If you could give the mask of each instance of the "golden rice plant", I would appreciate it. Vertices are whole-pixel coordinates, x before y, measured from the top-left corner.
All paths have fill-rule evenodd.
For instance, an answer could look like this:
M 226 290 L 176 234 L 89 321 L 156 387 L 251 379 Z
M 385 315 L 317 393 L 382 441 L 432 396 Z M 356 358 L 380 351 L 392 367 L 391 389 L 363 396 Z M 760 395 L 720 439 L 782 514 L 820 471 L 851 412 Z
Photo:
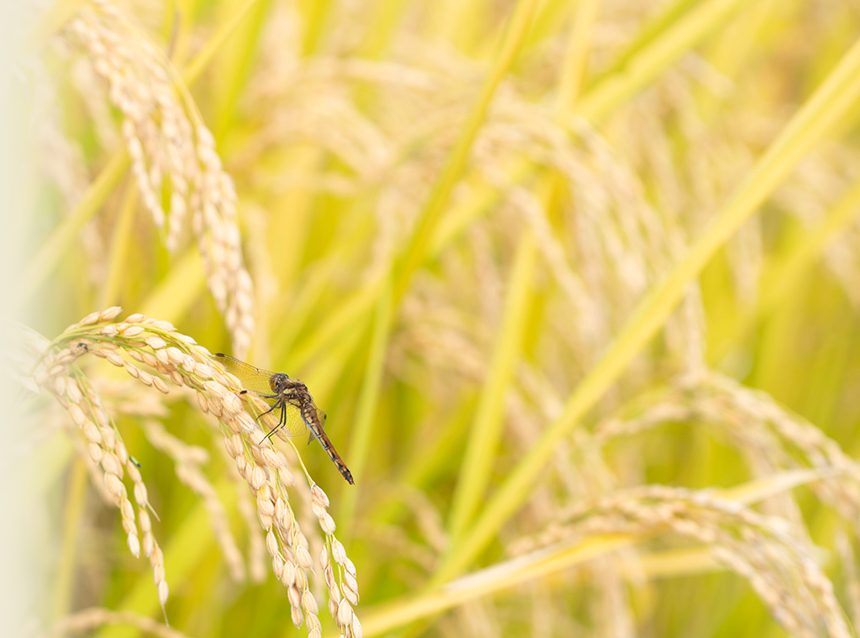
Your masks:
M 11 548 L 9 635 L 309 636 L 856 636 L 860 625 L 859 331 L 860 98 L 860 18 L 851 3 L 700 1 L 334 2 L 65 0 L 18 17 L 23 48 L 9 81 L 22 105 L 6 123 L 31 145 L 32 160 L 12 162 L 9 263 L 15 274 L 3 334 L 10 436 L 6 511 L 22 525 L 0 547 Z M 271 431 L 278 415 L 211 356 L 220 350 L 302 380 L 328 417 L 325 427 L 356 479 L 350 487 L 318 446 Z

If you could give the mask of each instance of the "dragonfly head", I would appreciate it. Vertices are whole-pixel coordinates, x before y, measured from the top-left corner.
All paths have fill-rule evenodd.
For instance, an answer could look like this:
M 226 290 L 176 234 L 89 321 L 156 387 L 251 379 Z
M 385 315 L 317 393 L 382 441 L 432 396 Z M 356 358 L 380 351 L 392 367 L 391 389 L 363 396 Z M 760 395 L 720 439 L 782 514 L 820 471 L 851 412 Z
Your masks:
M 275 394 L 279 394 L 287 388 L 291 382 L 287 374 L 283 373 L 276 373 L 270 377 L 270 387 Z

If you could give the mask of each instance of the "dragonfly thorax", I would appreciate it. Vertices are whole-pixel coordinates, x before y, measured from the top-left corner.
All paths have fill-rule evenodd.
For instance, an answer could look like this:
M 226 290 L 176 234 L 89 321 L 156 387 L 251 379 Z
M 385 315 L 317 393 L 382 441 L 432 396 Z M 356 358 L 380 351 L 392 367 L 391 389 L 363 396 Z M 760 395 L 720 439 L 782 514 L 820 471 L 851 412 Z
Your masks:
M 275 373 L 270 377 L 269 381 L 272 392 L 279 395 L 287 393 L 301 393 L 299 394 L 310 396 L 308 392 L 307 387 L 304 383 L 298 380 L 292 379 L 285 373 Z

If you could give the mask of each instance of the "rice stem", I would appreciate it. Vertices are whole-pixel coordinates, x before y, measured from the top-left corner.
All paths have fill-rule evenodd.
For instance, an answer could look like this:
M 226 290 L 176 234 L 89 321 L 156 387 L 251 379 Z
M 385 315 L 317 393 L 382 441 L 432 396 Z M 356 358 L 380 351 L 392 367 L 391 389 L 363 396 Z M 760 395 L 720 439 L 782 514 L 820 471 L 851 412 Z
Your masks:
M 480 517 L 450 554 L 432 580 L 437 585 L 460 573 L 486 546 L 502 525 L 522 504 L 561 440 L 566 437 L 620 376 L 630 362 L 659 330 L 689 286 L 716 252 L 737 229 L 757 211 L 758 207 L 805 154 L 824 139 L 851 110 L 860 96 L 860 41 L 844 55 L 839 64 L 791 120 L 714 219 L 665 278 L 645 296 L 602 358 L 577 387 L 569 398 L 561 417 L 549 426 L 533 448 L 529 450 L 484 509 Z

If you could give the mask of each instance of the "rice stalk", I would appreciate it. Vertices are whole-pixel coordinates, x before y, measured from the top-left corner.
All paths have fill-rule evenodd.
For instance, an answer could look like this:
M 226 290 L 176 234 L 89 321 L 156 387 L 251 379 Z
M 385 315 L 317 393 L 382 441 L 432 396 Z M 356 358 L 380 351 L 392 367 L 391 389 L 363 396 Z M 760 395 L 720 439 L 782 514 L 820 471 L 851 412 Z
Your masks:
M 522 501 L 558 441 L 570 431 L 612 383 L 629 361 L 660 327 L 684 293 L 687 286 L 725 240 L 748 218 L 755 213 L 759 204 L 802 156 L 848 113 L 850 106 L 860 95 L 860 45 L 855 44 L 828 78 L 789 123 L 706 231 L 692 244 L 676 267 L 639 305 L 604 357 L 580 385 L 568 401 L 564 415 L 550 427 L 535 447 L 531 449 L 488 505 L 481 517 L 471 529 L 467 540 L 452 553 L 444 568 L 437 573 L 436 582 L 443 582 L 473 558 Z
M 352 470 L 355 476 L 362 476 L 370 458 L 374 429 L 374 422 L 378 417 L 377 412 L 380 399 L 386 354 L 393 320 L 392 313 L 390 283 L 388 294 L 381 298 L 373 326 L 370 349 L 365 372 L 365 380 L 359 400 L 353 433 L 350 443 Z M 343 500 L 340 507 L 339 518 L 347 523 L 346 534 L 349 535 L 350 521 L 354 521 L 358 495 L 353 490 L 343 495 Z
M 56 623 L 46 635 L 56 637 L 81 634 L 85 633 L 89 634 L 100 627 L 107 625 L 127 625 L 147 634 L 161 638 L 187 638 L 187 634 L 172 628 L 168 625 L 160 623 L 149 618 L 129 612 L 119 612 L 101 608 L 91 608 L 78 611 L 65 617 Z
M 82 455 L 102 495 L 119 510 L 129 549 L 136 558 L 142 553 L 150 559 L 161 605 L 165 605 L 168 594 L 163 553 L 153 533 L 147 490 L 138 468 L 85 375 L 78 368 L 78 359 L 93 354 L 124 371 L 134 380 L 167 395 L 171 386 L 191 390 L 201 411 L 217 419 L 226 450 L 239 473 L 255 495 L 258 522 L 264 532 L 275 575 L 286 588 L 295 625 L 305 625 L 310 635 L 321 635 L 317 603 L 309 588 L 315 563 L 309 551 L 308 531 L 300 525 L 290 503 L 289 491 L 306 489 L 322 535 L 311 537 L 324 548 L 318 559 L 329 591 L 330 611 L 346 635 L 360 635 L 360 624 L 353 610 L 358 601 L 356 570 L 334 533 L 336 524 L 328 513 L 329 499 L 304 470 L 307 483 L 294 480 L 294 467 L 280 450 L 261 443 L 265 427 L 250 417 L 239 394 L 242 387 L 213 360 L 209 352 L 165 322 L 134 314 L 121 321 L 114 321 L 122 310 L 117 306 L 91 314 L 68 328 L 41 352 L 38 366 L 32 376 L 41 387 L 51 392 L 66 410 L 83 444 Z M 215 514 L 215 527 L 236 573 L 240 559 L 234 544 L 225 538 L 223 517 L 213 503 L 215 490 L 189 466 L 191 452 L 174 438 L 150 426 L 149 435 L 175 458 L 183 458 L 177 469 L 181 476 L 201 493 L 208 509 Z M 126 480 L 131 484 L 134 502 L 129 498 Z
M 83 197 L 73 210 L 54 231 L 29 264 L 24 274 L 22 290 L 33 295 L 39 285 L 43 283 L 62 255 L 64 248 L 70 244 L 88 221 L 97 214 L 101 205 L 129 166 L 128 158 L 117 155 L 102 171 L 99 176 L 90 186 Z
M 356 490 L 345 489 L 329 466 L 316 478 L 332 498 L 314 492 L 316 467 L 279 437 L 272 446 L 283 458 L 257 459 L 260 431 L 238 434 L 210 413 L 196 430 L 198 391 L 118 349 L 117 356 L 167 385 L 166 396 L 133 378 L 109 381 L 89 351 L 70 364 L 68 374 L 121 432 L 163 521 L 149 521 L 163 555 L 170 621 L 185 633 L 266 635 L 350 631 L 391 631 L 440 635 L 634 635 L 730 633 L 839 633 L 837 616 L 802 605 L 828 605 L 824 569 L 850 618 L 858 505 L 855 430 L 857 260 L 851 250 L 857 230 L 850 219 L 856 170 L 851 109 L 834 99 L 819 110 L 844 115 L 794 135 L 808 150 L 773 143 L 799 105 L 839 62 L 853 37 L 851 10 L 790 3 L 674 2 L 658 7 L 626 2 L 537 4 L 513 61 L 502 74 L 414 265 L 398 270 L 499 60 L 505 24 L 528 3 L 449 2 L 438 11 L 420 3 L 256 4 L 243 1 L 224 4 L 122 5 L 126 25 L 179 69 L 191 55 L 210 57 L 170 89 L 210 126 L 242 209 L 241 237 L 254 283 L 255 363 L 300 374 L 328 414 L 337 445 L 357 475 Z M 44 273 L 37 293 L 53 303 L 27 323 L 50 335 L 88 309 L 117 301 L 180 326 L 178 333 L 225 351 L 228 338 L 206 299 L 206 265 L 194 246 L 168 259 L 117 188 L 119 173 L 80 235 L 84 251 L 69 250 L 79 233 L 68 233 Z M 36 466 L 44 495 L 81 515 L 64 528 L 57 611 L 104 605 L 158 618 L 158 591 L 148 570 L 115 569 L 100 517 L 84 517 L 86 478 L 112 508 L 102 466 L 89 460 L 89 440 L 47 391 L 24 402 L 39 411 L 38 425 L 12 438 L 14 450 L 45 449 L 50 458 Z M 32 118 L 53 117 L 55 162 L 38 202 L 56 220 L 74 208 L 88 174 L 111 161 L 105 150 L 121 146 L 119 114 L 82 51 L 62 21 L 51 18 L 55 62 L 71 76 L 57 81 L 63 110 L 39 109 Z M 288 545 L 271 504 L 282 487 L 305 540 Z M 803 552 L 785 551 L 755 524 L 735 525 L 748 511 L 798 542 Z M 292 484 L 249 490 L 246 475 L 277 474 L 286 462 Z M 634 532 L 583 535 L 592 506 L 605 522 Z M 145 543 L 130 475 L 122 474 L 141 552 Z M 709 245 L 701 239 L 719 218 L 733 230 Z M 536 253 L 526 278 L 515 255 L 529 241 Z M 128 636 L 137 629 L 115 625 L 96 630 L 102 638 Z M 336 519 L 353 564 L 328 537 Z M 535 471 L 520 492 L 510 489 L 524 463 Z M 280 580 L 256 586 L 230 578 L 264 579 L 270 563 Z M 306 552 L 314 566 L 305 591 L 299 572 Z M 556 432 L 573 395 L 579 415 Z M 796 566 L 799 553 L 816 562 L 817 576 Z M 213 46 L 227 29 L 240 30 L 230 46 Z M 641 505 L 633 515 L 619 512 L 615 498 Z M 256 415 L 261 405 L 242 394 L 241 409 Z M 686 536 L 694 519 L 720 523 Z M 170 178 L 164 174 L 160 205 L 169 206 Z M 675 523 L 659 526 L 654 519 L 677 508 Z M 643 298 L 653 312 L 635 327 Z M 61 170 L 77 154 L 80 174 Z M 705 247 L 707 266 L 688 256 Z M 718 514 L 739 504 L 741 517 Z M 354 571 L 362 574 L 361 609 Z
M 438 178 L 419 217 L 418 223 L 405 248 L 397 266 L 398 277 L 395 282 L 394 289 L 395 302 L 399 302 L 405 292 L 413 273 L 423 258 L 435 227 L 467 162 L 473 145 L 495 94 L 507 70 L 513 63 L 527 33 L 536 4 L 530 0 L 523 0 L 518 2 L 497 57 L 475 105 L 467 117 L 461 134 Z
M 236 351 L 244 354 L 249 346 L 253 323 L 251 312 L 251 281 L 243 263 L 236 217 L 236 196 L 232 180 L 224 171 L 214 147 L 214 140 L 169 65 L 112 5 L 97 2 L 81 9 L 67 27 L 68 33 L 81 43 L 99 76 L 108 84 L 110 99 L 124 115 L 122 130 L 142 199 L 158 228 L 166 227 L 166 245 L 172 252 L 178 248 L 186 218 L 190 218 L 207 271 L 210 288 L 234 337 Z M 166 208 L 161 205 L 164 198 L 169 202 Z
M 806 540 L 794 535 L 790 524 L 780 518 L 764 516 L 736 501 L 707 492 L 652 485 L 619 491 L 578 506 L 559 518 L 558 526 L 538 538 L 528 538 L 529 552 L 460 578 L 435 591 L 367 611 L 364 626 L 366 635 L 377 635 L 418 619 L 473 600 L 583 565 L 597 558 L 657 537 L 675 536 L 696 541 L 717 563 L 747 579 L 774 616 L 792 636 L 852 636 L 829 581 L 815 562 L 815 551 Z M 787 488 L 797 483 L 792 480 L 784 483 Z
M 757 323 L 767 316 L 780 301 L 785 298 L 801 278 L 814 264 L 817 257 L 842 233 L 856 224 L 858 204 L 860 204 L 860 182 L 849 188 L 830 209 L 823 222 L 811 232 L 806 234 L 795 249 L 788 251 L 785 257 L 771 264 L 770 268 L 762 275 L 761 293 L 754 309 L 738 319 L 733 334 L 726 338 L 724 344 L 738 343 L 743 335 L 747 335 Z M 729 345 L 722 345 L 716 349 L 718 358 L 724 356 Z
M 244 560 L 231 531 L 225 509 L 218 497 L 214 487 L 202 472 L 200 466 L 208 460 L 208 453 L 202 448 L 188 445 L 176 437 L 170 435 L 158 421 L 149 421 L 144 424 L 145 435 L 155 448 L 163 452 L 172 459 L 175 465 L 177 478 L 191 489 L 199 496 L 210 515 L 212 529 L 226 561 L 232 578 L 238 581 L 244 580 L 246 570 Z
M 199 193 L 191 192 L 188 204 L 174 192 L 170 201 L 181 212 L 191 207 L 200 251 L 205 256 L 212 291 L 225 313 L 225 319 L 239 340 L 236 352 L 246 351 L 253 322 L 250 312 L 251 283 L 244 269 L 235 231 L 230 229 L 230 216 L 235 217 L 235 198 L 229 176 L 221 172 L 220 161 L 212 148 L 211 138 L 187 94 L 181 91 L 174 97 L 184 104 L 173 110 L 179 112 L 186 108 L 188 117 L 196 120 L 196 132 L 201 141 L 198 150 L 204 170 L 184 179 L 185 188 L 205 179 Z M 128 156 L 119 151 L 112 156 L 80 202 L 42 246 L 26 270 L 22 289 L 30 296 L 44 282 L 78 232 L 97 212 L 131 164 Z M 173 77 L 169 66 L 111 3 L 87 2 L 74 5 L 52 13 L 40 26 L 40 33 L 52 33 L 60 27 L 69 29 L 69 19 L 82 11 L 85 18 L 94 16 L 99 6 L 108 20 L 114 19 L 113 27 L 107 26 L 101 35 L 117 44 L 112 27 L 131 34 L 132 49 L 125 61 L 133 60 L 140 51 L 149 52 L 148 69 L 154 76 L 144 76 L 140 84 L 130 89 L 131 94 L 146 87 L 156 77 L 168 77 L 181 89 L 181 82 Z M 257 0 L 248 0 L 227 19 L 183 70 L 183 80 L 189 84 L 196 79 L 217 51 L 241 23 L 247 11 Z M 151 172 L 142 167 L 143 158 L 138 154 L 137 177 L 143 181 L 142 192 L 156 223 L 165 216 L 158 201 L 161 194 L 158 188 L 165 177 L 157 165 Z M 182 214 L 171 226 L 171 243 L 176 244 L 182 228 Z M 161 86 L 161 96 L 169 101 L 175 93 L 172 86 Z M 104 44 L 92 40 L 96 57 L 107 50 Z M 133 134 L 128 140 L 135 149 L 140 146 Z M 166 176 L 169 189 L 174 187 L 169 169 Z M 124 132 L 132 135 L 132 127 L 127 119 Z M 78 17 L 72 28 L 81 28 L 84 23 Z M 104 73 L 110 68 L 103 62 L 97 66 Z M 179 114 L 173 122 L 181 125 L 185 118 Z M 143 106 L 141 110 L 148 118 L 150 106 Z M 197 160 L 184 168 L 177 177 L 196 164 Z M 212 243 L 209 232 L 214 233 L 216 242 Z M 150 105 L 158 102 L 150 97 Z M 121 79 L 114 73 L 114 81 Z M 216 185 L 221 192 L 216 196 Z
M 860 515 L 860 465 L 843 451 L 839 445 L 806 420 L 783 409 L 764 393 L 753 391 L 722 375 L 710 373 L 679 382 L 656 397 L 648 399 L 640 414 L 631 418 L 612 418 L 597 427 L 594 444 L 604 446 L 612 439 L 622 439 L 667 422 L 686 422 L 709 424 L 723 428 L 754 469 L 765 475 L 777 471 L 794 468 L 809 468 L 829 472 L 832 478 L 815 483 L 814 489 L 822 501 L 831 505 L 849 521 L 856 521 Z
M 528 232 L 521 239 L 518 245 L 503 313 L 504 321 L 499 327 L 490 363 L 490 373 L 484 383 L 462 464 L 462 469 L 451 507 L 450 534 L 455 539 L 463 533 L 484 495 L 490 475 L 490 470 L 502 433 L 505 398 L 514 375 L 524 336 L 529 305 L 528 301 L 537 261 L 537 247 L 535 237 Z
M 645 86 L 702 39 L 716 31 L 729 20 L 733 13 L 745 5 L 734 0 L 714 0 L 709 2 L 691 3 L 681 0 L 676 3 L 672 3 L 650 23 L 616 60 L 577 105 L 577 112 L 590 121 L 599 120 Z

